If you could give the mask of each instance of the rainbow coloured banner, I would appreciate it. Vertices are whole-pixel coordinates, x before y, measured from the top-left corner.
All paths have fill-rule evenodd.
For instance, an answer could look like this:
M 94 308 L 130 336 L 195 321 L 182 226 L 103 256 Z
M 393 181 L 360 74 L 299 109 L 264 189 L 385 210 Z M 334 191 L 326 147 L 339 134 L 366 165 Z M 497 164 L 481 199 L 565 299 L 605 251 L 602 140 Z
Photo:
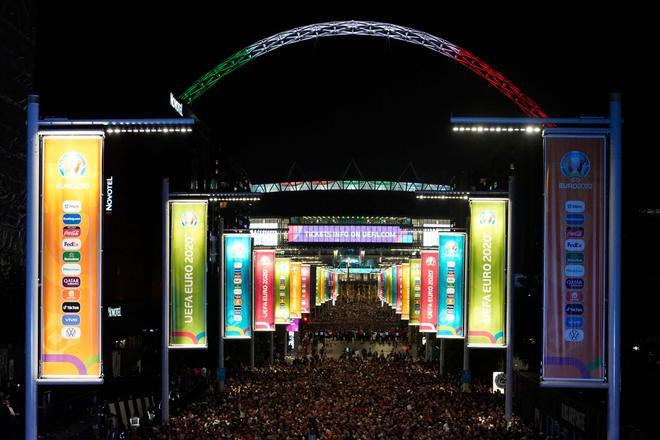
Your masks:
M 606 380 L 606 275 L 607 175 L 606 134 L 580 134 L 555 132 L 544 136 L 545 148 L 545 202 L 544 281 L 543 354 L 542 385 L 547 386 L 605 386 Z
M 396 311 L 397 315 L 402 313 L 403 303 L 403 281 L 402 283 L 403 278 L 402 265 L 395 265 L 396 269 L 397 289 Z
M 421 309 L 421 259 L 410 259 L 410 306 L 409 325 L 416 326 L 420 325 Z
M 464 233 L 450 233 L 442 232 L 439 236 L 439 307 L 437 333 L 437 338 L 464 338 L 463 317 L 463 301 L 465 289 L 465 245 L 466 237 Z
M 421 260 L 421 301 L 420 324 L 419 331 L 423 333 L 437 333 L 438 292 L 438 251 L 425 250 L 420 252 Z
M 290 312 L 290 259 L 286 258 L 276 258 L 275 263 L 276 302 L 275 315 L 275 324 L 289 324 Z
M 301 267 L 301 313 L 311 313 L 310 296 L 310 286 L 311 266 L 308 264 L 302 264 Z
M 290 304 L 289 319 L 297 319 L 301 318 L 301 309 L 302 287 L 301 266 L 301 262 L 290 262 Z
M 101 340 L 101 192 L 103 135 L 43 135 L 42 202 L 41 210 L 42 246 L 42 278 L 40 326 L 40 358 L 39 381 L 44 382 L 102 383 Z
M 275 280 L 274 276 L 275 260 L 275 250 L 256 250 L 254 258 L 255 273 L 254 282 L 254 307 L 255 311 L 254 322 L 254 331 L 275 331 L 274 312 L 275 311 L 274 292 Z
M 224 301 L 223 338 L 228 339 L 247 339 L 252 337 L 251 313 L 252 279 L 251 273 L 252 239 L 250 234 L 224 234 Z
M 470 239 L 470 267 L 468 337 L 468 345 L 474 347 L 490 347 L 497 348 L 506 346 L 505 333 L 505 253 L 506 249 L 505 234 L 507 221 L 506 214 L 506 200 L 481 199 L 472 199 L 470 202 L 471 210 Z
M 206 235 L 207 201 L 172 201 L 170 205 L 170 305 L 169 348 L 173 349 L 190 348 L 207 348 L 206 284 L 206 256 L 207 250 Z
M 402 266 L 402 306 L 401 319 L 405 320 L 409 320 L 410 314 L 410 263 L 404 263 L 400 266 Z

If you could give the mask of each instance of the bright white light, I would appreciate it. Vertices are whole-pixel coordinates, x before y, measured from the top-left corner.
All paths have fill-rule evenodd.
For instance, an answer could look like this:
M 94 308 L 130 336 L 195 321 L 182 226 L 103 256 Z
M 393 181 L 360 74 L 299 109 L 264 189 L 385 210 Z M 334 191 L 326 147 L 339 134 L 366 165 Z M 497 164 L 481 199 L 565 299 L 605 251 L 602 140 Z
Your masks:
M 453 127 L 453 131 L 455 132 L 459 130 L 459 128 L 457 127 Z
M 526 127 L 525 131 L 528 133 L 532 133 L 533 131 L 533 127 L 531 126 L 527 126 L 529 127 Z
M 640 347 L 638 346 L 633 346 L 632 349 L 633 347 L 633 351 L 640 351 Z

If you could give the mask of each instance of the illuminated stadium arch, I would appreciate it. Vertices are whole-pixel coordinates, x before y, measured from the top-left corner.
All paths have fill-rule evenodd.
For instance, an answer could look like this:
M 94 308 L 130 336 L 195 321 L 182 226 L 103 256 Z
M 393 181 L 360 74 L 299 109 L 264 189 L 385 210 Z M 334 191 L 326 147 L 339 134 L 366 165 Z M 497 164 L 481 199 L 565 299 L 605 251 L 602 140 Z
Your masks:
M 335 21 L 308 25 L 281 32 L 261 40 L 235 53 L 201 77 L 179 96 L 180 100 L 189 105 L 217 83 L 221 79 L 255 58 L 285 46 L 317 38 L 341 36 L 367 36 L 393 39 L 421 46 L 454 60 L 484 79 L 518 106 L 527 116 L 542 118 L 548 117 L 540 106 L 527 96 L 509 80 L 489 65 L 471 53 L 439 37 L 408 27 L 386 23 L 366 21 Z
M 302 181 L 271 183 L 250 184 L 251 193 L 271 193 L 290 192 L 313 191 L 373 191 L 408 192 L 451 192 L 452 188 L 450 185 L 409 182 L 362 180 L 318 180 L 314 181 Z

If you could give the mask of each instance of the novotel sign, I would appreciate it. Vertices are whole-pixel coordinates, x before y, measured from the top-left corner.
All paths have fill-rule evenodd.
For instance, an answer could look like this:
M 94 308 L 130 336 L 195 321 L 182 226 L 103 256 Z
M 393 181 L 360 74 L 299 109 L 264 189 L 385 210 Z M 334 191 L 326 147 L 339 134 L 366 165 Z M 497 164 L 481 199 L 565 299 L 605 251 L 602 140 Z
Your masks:
M 398 226 L 354 225 L 289 225 L 288 230 L 288 243 L 383 243 L 412 244 L 413 240 L 413 233 L 412 229 L 405 229 Z

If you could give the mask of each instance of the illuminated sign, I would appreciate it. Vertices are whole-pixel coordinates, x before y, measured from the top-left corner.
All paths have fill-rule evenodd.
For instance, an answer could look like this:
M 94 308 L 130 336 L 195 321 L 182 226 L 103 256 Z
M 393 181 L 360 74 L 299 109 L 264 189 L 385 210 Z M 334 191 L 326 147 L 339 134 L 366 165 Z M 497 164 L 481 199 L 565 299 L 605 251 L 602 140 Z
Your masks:
M 47 135 L 43 137 L 42 200 L 42 306 L 40 318 L 40 363 L 39 378 L 43 381 L 62 381 L 82 383 L 99 383 L 102 379 L 101 354 L 101 202 L 102 154 L 103 139 L 101 135 L 82 135 Z
M 405 229 L 398 226 L 356 225 L 289 225 L 288 230 L 288 243 L 386 243 L 409 244 L 413 243 L 413 233 L 412 229 Z

